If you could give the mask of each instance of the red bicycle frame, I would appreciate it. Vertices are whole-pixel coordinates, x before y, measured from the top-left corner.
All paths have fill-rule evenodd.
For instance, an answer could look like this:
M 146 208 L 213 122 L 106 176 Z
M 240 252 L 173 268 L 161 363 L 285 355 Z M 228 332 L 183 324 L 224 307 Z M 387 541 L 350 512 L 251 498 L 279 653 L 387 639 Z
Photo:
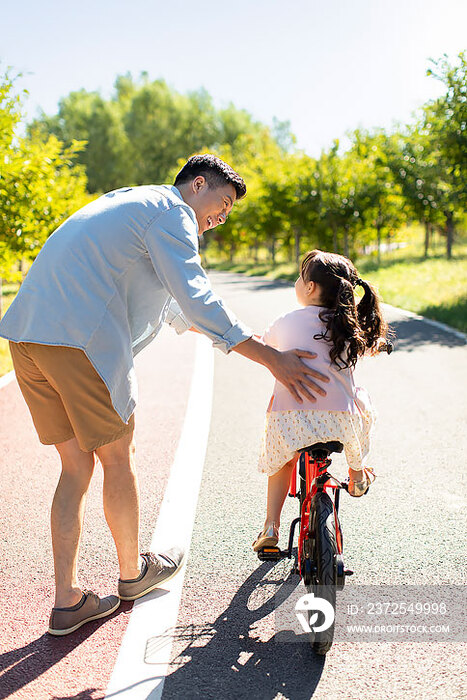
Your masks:
M 300 524 L 300 529 L 298 545 L 298 568 L 300 576 L 302 575 L 301 556 L 303 549 L 304 540 L 309 539 L 309 529 L 310 509 L 312 500 L 318 490 L 316 482 L 317 478 L 326 472 L 329 461 L 327 457 L 322 459 L 314 459 L 307 451 L 303 453 L 305 464 L 305 474 L 306 496 L 302 504 Z M 335 522 L 337 553 L 341 555 L 343 551 L 341 533 L 336 510 L 334 504 L 334 499 L 332 499 Z M 297 492 L 297 468 L 300 458 L 298 458 L 292 473 L 291 478 L 289 492 L 291 496 L 296 496 Z M 339 484 L 333 483 L 332 476 L 321 486 L 322 490 L 329 488 L 333 489 L 340 488 Z

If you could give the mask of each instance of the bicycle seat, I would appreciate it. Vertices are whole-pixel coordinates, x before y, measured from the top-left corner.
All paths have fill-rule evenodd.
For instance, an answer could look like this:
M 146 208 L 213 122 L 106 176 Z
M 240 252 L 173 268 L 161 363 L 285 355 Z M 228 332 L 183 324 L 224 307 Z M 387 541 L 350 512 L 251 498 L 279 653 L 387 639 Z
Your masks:
M 330 441 L 328 442 L 323 442 L 315 443 L 306 447 L 302 448 L 298 450 L 299 453 L 320 451 L 324 451 L 328 454 L 334 452 L 341 453 L 343 450 L 343 444 L 338 441 Z

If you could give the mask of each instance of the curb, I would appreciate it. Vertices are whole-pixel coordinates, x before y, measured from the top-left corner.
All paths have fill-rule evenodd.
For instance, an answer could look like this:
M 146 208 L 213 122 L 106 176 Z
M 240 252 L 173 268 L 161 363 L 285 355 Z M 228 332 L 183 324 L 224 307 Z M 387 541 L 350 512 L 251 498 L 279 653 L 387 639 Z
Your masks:
M 386 303 L 382 303 L 383 307 L 396 311 L 411 319 L 422 321 L 445 332 L 449 333 L 462 340 L 467 344 L 467 334 L 464 333 L 445 324 L 428 318 L 410 311 Z

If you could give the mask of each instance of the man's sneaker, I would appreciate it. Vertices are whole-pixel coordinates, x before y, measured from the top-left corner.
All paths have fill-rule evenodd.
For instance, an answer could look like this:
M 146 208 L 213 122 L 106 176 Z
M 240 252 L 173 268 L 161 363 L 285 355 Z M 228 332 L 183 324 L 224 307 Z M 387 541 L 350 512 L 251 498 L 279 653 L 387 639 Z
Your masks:
M 150 552 L 140 555 L 144 561 L 144 566 L 140 575 L 136 579 L 126 580 L 119 579 L 118 588 L 118 592 L 121 599 L 127 601 L 135 600 L 147 594 L 174 576 L 181 568 L 184 554 L 182 550 L 178 548 L 172 548 L 161 554 L 155 554 Z
M 116 596 L 112 595 L 101 599 L 100 597 L 91 591 L 84 591 L 82 599 L 76 605 L 65 608 L 53 608 L 50 618 L 48 632 L 53 635 L 60 636 L 72 633 L 86 623 L 98 619 L 108 616 L 116 610 L 120 604 L 120 599 Z

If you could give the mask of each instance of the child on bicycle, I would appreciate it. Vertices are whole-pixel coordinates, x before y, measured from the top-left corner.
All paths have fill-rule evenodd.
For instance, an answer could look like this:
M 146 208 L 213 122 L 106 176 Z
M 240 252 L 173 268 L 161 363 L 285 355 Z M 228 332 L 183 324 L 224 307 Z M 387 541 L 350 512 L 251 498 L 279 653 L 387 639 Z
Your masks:
M 318 396 L 315 401 L 305 399 L 300 404 L 281 383 L 277 382 L 267 411 L 258 467 L 259 471 L 268 474 L 267 511 L 264 527 L 253 544 L 254 552 L 265 546 L 275 546 L 278 541 L 281 510 L 289 488 L 291 473 L 298 455 L 297 450 L 317 442 L 338 441 L 342 443 L 349 468 L 348 493 L 356 498 L 365 494 L 375 477 L 372 468 L 363 465 L 369 450 L 369 437 L 374 418 L 368 394 L 363 388 L 354 386 L 353 372 L 357 359 L 365 354 L 375 354 L 387 333 L 387 325 L 382 316 L 376 291 L 369 283 L 361 279 L 352 262 L 342 255 L 314 250 L 303 259 L 299 276 L 295 284 L 296 297 L 302 307 L 278 318 L 263 335 L 263 342 L 282 351 L 295 348 L 306 349 L 317 353 L 317 358 L 312 360 L 313 368 L 329 376 L 330 381 L 326 386 L 326 396 Z M 361 287 L 365 293 L 357 305 L 354 294 L 355 287 Z

